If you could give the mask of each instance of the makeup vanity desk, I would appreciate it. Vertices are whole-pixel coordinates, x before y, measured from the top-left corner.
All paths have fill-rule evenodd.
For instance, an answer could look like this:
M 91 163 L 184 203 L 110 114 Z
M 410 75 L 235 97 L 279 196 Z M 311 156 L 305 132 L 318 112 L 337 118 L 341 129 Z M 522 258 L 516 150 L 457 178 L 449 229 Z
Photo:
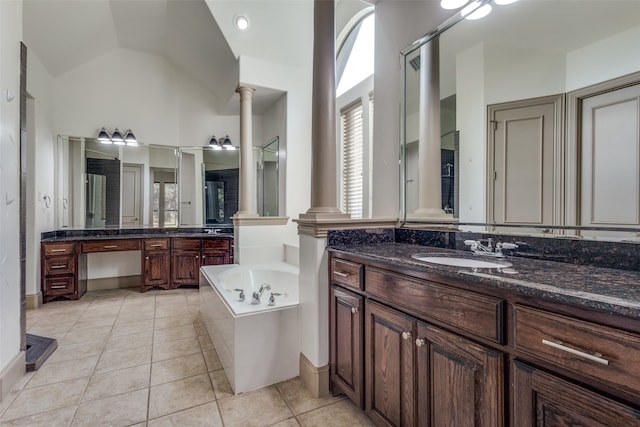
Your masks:
M 199 267 L 205 265 L 232 264 L 234 249 L 233 229 L 222 228 L 211 234 L 205 232 L 203 228 L 189 229 L 119 229 L 97 230 L 66 230 L 43 233 L 41 240 L 41 287 L 44 303 L 57 298 L 78 299 L 87 291 L 87 254 L 122 251 L 141 251 L 141 293 L 153 288 L 172 289 L 182 286 L 197 286 L 199 278 Z

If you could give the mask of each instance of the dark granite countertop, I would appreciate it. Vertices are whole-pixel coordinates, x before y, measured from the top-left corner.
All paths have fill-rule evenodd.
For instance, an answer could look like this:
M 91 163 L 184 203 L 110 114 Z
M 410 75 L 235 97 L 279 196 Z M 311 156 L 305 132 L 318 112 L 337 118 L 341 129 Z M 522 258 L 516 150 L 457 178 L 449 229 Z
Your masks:
M 563 304 L 569 304 L 599 311 L 640 319 L 640 272 L 536 260 L 516 257 L 494 258 L 474 254 L 469 251 L 453 250 L 419 245 L 396 243 L 380 243 L 357 245 L 335 245 L 328 249 L 352 254 L 371 260 L 419 271 L 430 272 L 454 279 L 471 281 L 536 297 Z M 433 264 L 415 260 L 410 255 L 421 253 L 430 256 L 452 256 L 479 260 L 511 263 L 517 274 L 510 274 L 493 269 L 479 269 L 475 272 L 470 268 L 455 267 Z

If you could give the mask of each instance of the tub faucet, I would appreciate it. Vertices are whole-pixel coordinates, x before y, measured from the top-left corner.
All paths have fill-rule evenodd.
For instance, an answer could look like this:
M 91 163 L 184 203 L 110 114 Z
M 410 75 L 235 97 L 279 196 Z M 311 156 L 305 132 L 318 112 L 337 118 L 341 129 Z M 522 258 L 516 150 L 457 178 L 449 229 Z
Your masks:
M 271 286 L 270 285 L 265 283 L 261 285 L 258 291 L 254 291 L 252 295 L 252 299 L 251 304 L 260 304 L 260 298 L 262 294 L 265 290 L 271 290 Z

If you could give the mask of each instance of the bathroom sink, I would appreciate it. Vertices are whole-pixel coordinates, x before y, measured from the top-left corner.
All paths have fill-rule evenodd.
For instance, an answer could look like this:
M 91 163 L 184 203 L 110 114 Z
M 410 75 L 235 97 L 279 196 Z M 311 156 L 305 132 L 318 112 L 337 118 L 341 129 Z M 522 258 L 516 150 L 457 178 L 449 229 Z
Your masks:
M 429 256 L 425 254 L 414 254 L 411 258 L 424 262 L 435 264 L 458 267 L 463 267 L 475 269 L 485 268 L 486 269 L 500 269 L 510 267 L 513 265 L 507 262 L 499 262 L 481 260 L 464 258 L 443 256 Z

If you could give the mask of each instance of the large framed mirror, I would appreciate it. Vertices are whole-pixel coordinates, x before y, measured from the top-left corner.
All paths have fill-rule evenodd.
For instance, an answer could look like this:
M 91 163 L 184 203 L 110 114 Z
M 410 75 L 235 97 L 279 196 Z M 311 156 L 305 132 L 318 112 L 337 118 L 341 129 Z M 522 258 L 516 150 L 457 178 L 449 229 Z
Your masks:
M 483 19 L 469 21 L 458 14 L 403 51 L 403 99 L 401 212 L 406 221 L 421 221 L 411 214 L 419 209 L 426 187 L 437 188 L 437 207 L 461 228 L 536 234 L 540 233 L 617 239 L 633 236 L 640 225 L 640 193 L 637 189 L 640 166 L 638 134 L 631 131 L 640 125 L 635 88 L 640 87 L 640 20 L 640 2 L 607 0 L 580 1 L 558 0 L 551 2 L 521 0 L 508 5 L 491 4 L 493 11 Z M 425 167 L 420 158 L 428 146 L 433 159 L 429 162 L 430 180 L 418 175 Z M 586 109 L 601 121 L 587 123 Z M 433 134 L 434 127 L 438 134 L 423 138 L 426 129 Z M 601 94 L 615 97 L 596 101 Z M 618 89 L 630 89 L 615 98 Z

